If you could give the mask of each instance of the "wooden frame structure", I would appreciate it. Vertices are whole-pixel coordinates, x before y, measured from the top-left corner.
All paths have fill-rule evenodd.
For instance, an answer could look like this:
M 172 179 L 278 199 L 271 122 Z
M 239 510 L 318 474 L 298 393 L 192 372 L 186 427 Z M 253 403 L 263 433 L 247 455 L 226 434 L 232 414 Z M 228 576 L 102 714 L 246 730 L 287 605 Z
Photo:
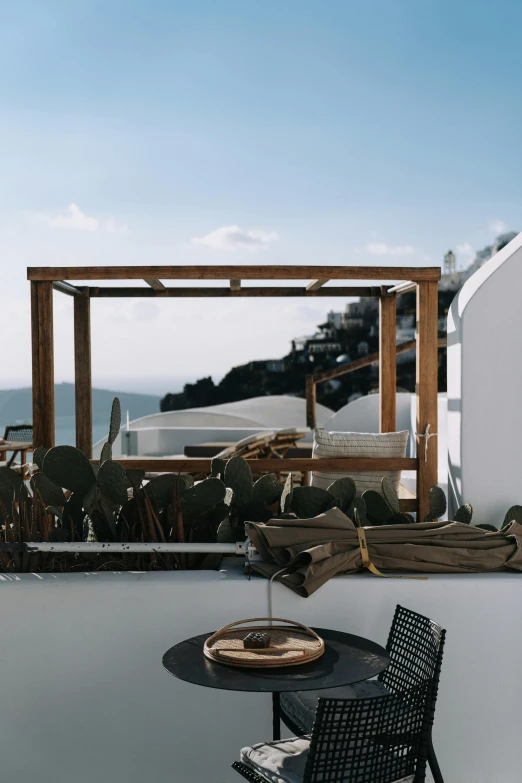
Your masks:
M 401 500 L 401 509 L 418 511 L 421 519 L 428 512 L 429 488 L 437 482 L 437 448 L 425 435 L 437 433 L 438 305 L 437 292 L 441 269 L 436 267 L 244 266 L 114 266 L 110 267 L 54 267 L 28 268 L 31 293 L 33 390 L 33 446 L 53 446 L 55 423 L 54 396 L 53 289 L 74 297 L 76 444 L 88 457 L 92 458 L 92 412 L 90 298 L 152 297 L 175 298 L 311 297 L 378 297 L 380 301 L 380 432 L 396 431 L 396 294 L 415 289 L 417 294 L 416 383 L 417 407 L 418 458 L 329 459 L 321 461 L 321 468 L 334 471 L 413 469 L 417 471 L 417 499 Z M 151 470 L 187 470 L 187 459 L 124 459 L 126 465 Z M 318 462 L 301 458 L 277 460 L 278 470 L 311 470 Z M 207 287 L 166 286 L 164 281 L 187 281 L 194 280 L 227 281 L 227 285 Z M 190 460 L 190 469 L 194 471 L 210 469 L 210 460 Z M 256 470 L 273 470 L 273 460 L 256 460 Z M 125 286 L 126 280 L 142 280 L 146 285 L 139 287 Z M 272 281 L 270 285 L 242 285 L 243 281 Z M 394 286 L 371 283 L 390 281 L 407 281 Z M 98 281 L 118 281 L 118 286 L 102 286 Z M 346 285 L 346 281 L 364 281 L 364 285 Z M 324 287 L 329 281 L 338 281 L 339 285 Z M 309 408 L 315 397 L 309 390 Z M 301 285 L 289 285 L 287 281 L 301 281 Z M 83 281 L 80 286 L 69 281 Z

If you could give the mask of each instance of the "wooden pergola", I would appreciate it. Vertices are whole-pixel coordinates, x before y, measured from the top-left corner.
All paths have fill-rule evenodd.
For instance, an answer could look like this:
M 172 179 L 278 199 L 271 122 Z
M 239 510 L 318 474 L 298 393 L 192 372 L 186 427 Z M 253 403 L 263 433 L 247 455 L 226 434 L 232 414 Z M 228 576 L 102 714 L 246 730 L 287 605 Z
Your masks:
M 437 482 L 437 447 L 427 436 L 437 433 L 438 313 L 438 284 L 441 268 L 420 267 L 266 266 L 113 266 L 109 267 L 54 267 L 28 268 L 28 279 L 31 283 L 33 404 L 33 446 L 54 446 L 55 432 L 53 320 L 53 289 L 74 297 L 74 333 L 76 446 L 92 459 L 92 403 L 90 298 L 176 298 L 377 297 L 380 304 L 379 355 L 380 432 L 394 432 L 396 428 L 396 295 L 405 291 L 417 289 L 416 377 L 418 458 L 329 459 L 321 461 L 321 468 L 343 472 L 370 470 L 415 470 L 417 474 L 417 497 L 401 500 L 401 509 L 418 511 L 421 520 L 428 511 L 429 488 Z M 210 460 L 137 459 L 123 459 L 126 465 L 151 470 L 187 470 L 210 470 Z M 291 470 L 307 471 L 317 467 L 317 459 L 278 459 L 278 471 Z M 227 281 L 226 285 L 199 287 L 165 285 L 164 281 L 183 281 L 198 280 Z M 273 460 L 256 460 L 256 471 L 273 470 Z M 124 285 L 127 280 L 142 280 L 146 285 L 138 287 Z M 243 281 L 271 281 L 270 285 L 244 285 Z M 103 281 L 118 281 L 119 286 L 104 286 Z M 347 281 L 364 281 L 364 285 L 347 285 Z M 314 395 L 309 394 L 308 406 L 315 405 Z M 89 285 L 75 285 L 72 281 L 89 281 Z M 401 281 L 398 285 L 382 284 L 382 281 Z M 329 281 L 336 281 L 339 285 L 324 287 Z M 299 281 L 301 285 L 289 285 L 287 281 Z

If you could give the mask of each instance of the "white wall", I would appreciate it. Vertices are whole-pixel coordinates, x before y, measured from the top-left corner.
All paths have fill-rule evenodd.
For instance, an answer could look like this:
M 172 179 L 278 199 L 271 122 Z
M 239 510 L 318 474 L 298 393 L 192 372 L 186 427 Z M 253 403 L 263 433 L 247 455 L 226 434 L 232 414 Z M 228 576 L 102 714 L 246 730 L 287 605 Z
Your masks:
M 464 285 L 452 303 L 448 318 L 448 432 L 450 496 L 453 507 L 463 502 L 472 503 L 476 522 L 500 525 L 509 506 L 522 503 L 521 464 L 520 445 L 522 433 L 522 352 L 519 345 L 522 332 L 522 233 L 481 267 Z
M 1 667 L 2 719 L 0 738 L 3 780 L 24 783 L 230 783 L 240 779 L 229 767 L 243 745 L 271 738 L 270 696 L 222 692 L 180 682 L 163 670 L 160 659 L 167 648 L 185 638 L 248 616 L 261 616 L 267 613 L 267 581 L 255 578 L 248 582 L 237 569 L 221 572 L 22 575 L 14 577 L 0 576 Z M 385 644 L 394 606 L 398 603 L 433 617 L 449 630 L 435 725 L 435 746 L 447 783 L 514 783 L 520 779 L 519 717 L 522 689 L 518 652 L 522 647 L 522 624 L 517 621 L 522 585 L 519 574 L 436 576 L 424 581 L 382 579 L 367 575 L 334 578 L 309 599 L 302 599 L 279 585 L 274 585 L 274 614 L 359 634 Z

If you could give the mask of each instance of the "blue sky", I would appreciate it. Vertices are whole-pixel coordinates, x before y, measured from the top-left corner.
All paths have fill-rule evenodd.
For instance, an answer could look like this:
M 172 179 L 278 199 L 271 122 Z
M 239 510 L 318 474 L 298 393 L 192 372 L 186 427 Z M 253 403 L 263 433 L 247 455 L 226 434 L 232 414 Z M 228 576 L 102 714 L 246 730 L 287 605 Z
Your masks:
M 439 263 L 447 248 L 457 249 L 462 266 L 503 227 L 522 229 L 522 159 L 519 148 L 522 107 L 521 3 L 414 0 L 214 2 L 61 2 L 2 3 L 0 105 L 0 140 L 3 153 L 0 183 L 0 269 L 11 334 L 1 345 L 2 386 L 30 378 L 30 355 L 27 265 L 155 263 Z M 141 386 L 166 391 L 182 378 L 211 373 L 217 378 L 234 363 L 286 353 L 290 337 L 311 330 L 333 302 L 235 302 L 95 303 L 93 366 L 96 380 L 114 386 L 119 379 L 141 378 Z M 56 298 L 57 380 L 72 378 L 71 302 Z M 243 336 L 238 326 L 244 317 L 260 324 L 258 337 Z

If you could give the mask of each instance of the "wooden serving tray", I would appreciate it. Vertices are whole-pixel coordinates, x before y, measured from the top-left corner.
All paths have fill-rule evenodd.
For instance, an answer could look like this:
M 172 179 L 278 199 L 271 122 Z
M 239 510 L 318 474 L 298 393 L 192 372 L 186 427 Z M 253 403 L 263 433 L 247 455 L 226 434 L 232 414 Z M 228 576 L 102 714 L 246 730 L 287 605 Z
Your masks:
M 259 668 L 296 666 L 311 662 L 324 654 L 324 642 L 318 634 L 307 626 L 293 621 L 280 618 L 252 618 L 231 623 L 215 633 L 206 640 L 204 646 L 204 655 L 214 662 L 242 668 Z M 253 631 L 262 631 L 270 634 L 270 646 L 266 648 L 244 649 L 243 638 Z M 287 624 L 273 626 L 273 622 Z M 266 625 L 249 625 L 260 622 Z

